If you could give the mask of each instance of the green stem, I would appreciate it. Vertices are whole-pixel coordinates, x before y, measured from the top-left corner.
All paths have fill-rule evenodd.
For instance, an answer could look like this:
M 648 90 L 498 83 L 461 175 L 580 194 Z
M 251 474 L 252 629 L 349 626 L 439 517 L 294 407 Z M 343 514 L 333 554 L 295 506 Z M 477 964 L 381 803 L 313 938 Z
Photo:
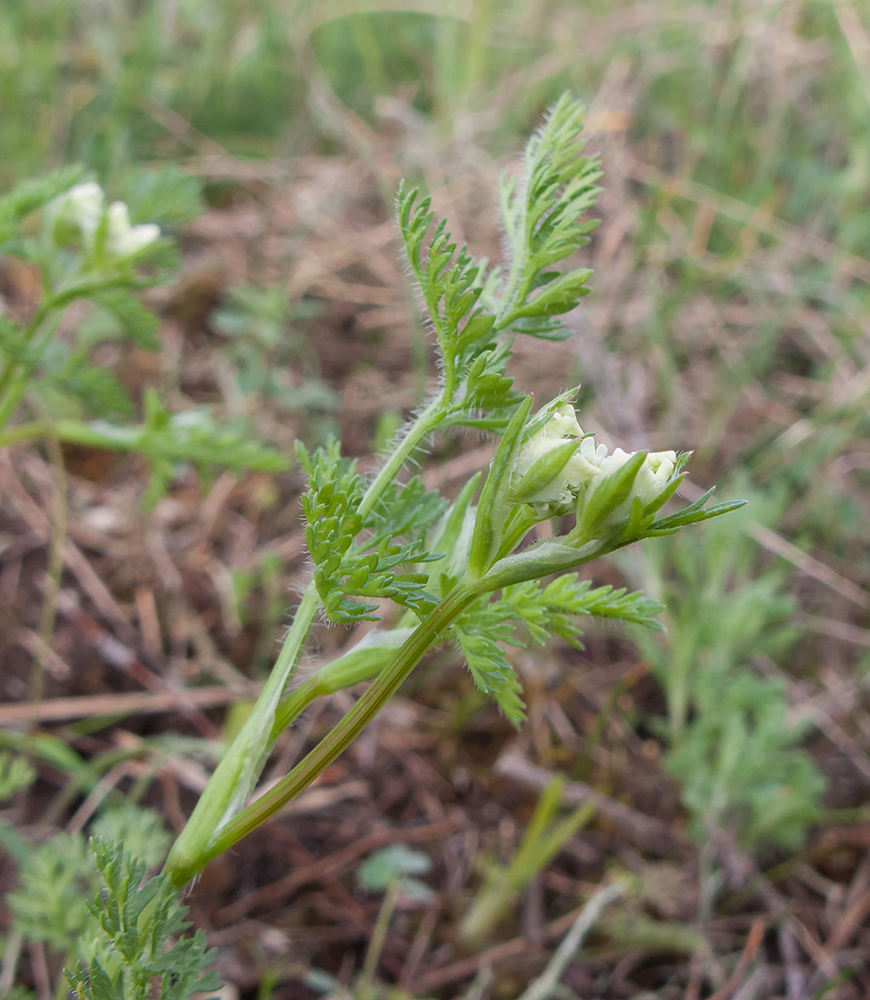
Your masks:
M 320 743 L 282 779 L 219 831 L 204 851 L 185 859 L 171 855 L 166 868 L 176 884 L 182 885 L 200 871 L 210 859 L 225 851 L 273 816 L 302 791 L 351 744 L 398 689 L 427 651 L 441 641 L 447 629 L 466 608 L 485 592 L 479 586 L 459 585 L 412 634 L 398 651 L 392 662 L 374 681 L 353 707 Z
M 374 985 L 374 981 L 392 917 L 401 894 L 402 882 L 398 877 L 388 887 L 375 924 L 366 954 L 362 971 L 356 990 L 357 1000 L 373 1000 L 377 995 Z
M 259 776 L 265 754 L 272 744 L 263 740 L 263 732 L 271 733 L 274 719 L 289 677 L 297 662 L 319 607 L 317 591 L 312 581 L 306 588 L 290 629 L 265 687 L 239 733 L 222 758 L 187 823 L 172 848 L 166 863 L 166 872 L 198 871 L 213 854 L 206 855 L 205 851 L 216 831 L 232 812 L 241 808 Z
M 439 423 L 448 397 L 443 391 L 419 415 L 386 463 L 380 470 L 366 491 L 358 509 L 359 516 L 365 517 L 373 508 L 383 492 L 395 480 L 405 463 L 420 443 Z
M 0 432 L 0 447 L 5 447 L 22 441 L 52 438 L 56 437 L 54 425 L 46 421 L 33 421 L 24 424 L 20 424 L 5 432 Z M 3 424 L 2 410 L 0 410 L 0 428 Z
M 291 718 L 306 705 L 312 689 L 289 699 L 290 705 L 280 706 L 284 690 L 314 621 L 319 603 L 316 589 L 312 581 L 307 588 L 268 682 L 240 732 L 224 756 L 211 778 L 190 819 L 174 844 L 166 863 L 166 869 L 179 884 L 185 882 L 212 858 L 268 817 L 256 821 L 236 836 L 231 833 L 247 810 L 227 824 L 228 816 L 240 809 L 259 776 L 266 754 L 280 731 L 276 721 Z M 407 460 L 419 444 L 437 425 L 443 413 L 445 397 L 442 393 L 424 409 L 366 491 L 358 511 L 363 516 L 370 512 L 386 488 L 393 483 Z M 263 732 L 269 733 L 264 744 Z M 319 774 L 319 769 L 307 781 Z M 214 834 L 224 824 L 220 834 Z
M 398 627 L 385 634 L 384 639 L 396 640 L 377 645 L 367 645 L 365 640 L 334 660 L 324 665 L 298 685 L 281 704 L 276 713 L 271 736 L 273 741 L 316 699 L 372 679 L 389 664 L 397 650 L 413 629 L 400 623 Z
M 0 375 L 0 431 L 5 426 L 15 410 L 26 388 L 27 377 L 34 369 L 53 334 L 56 324 L 52 324 L 42 342 L 34 352 L 35 356 L 28 362 L 10 360 Z M 66 304 L 66 300 L 56 297 L 50 297 L 38 308 L 24 331 L 23 341 L 28 346 L 51 312 L 60 305 Z

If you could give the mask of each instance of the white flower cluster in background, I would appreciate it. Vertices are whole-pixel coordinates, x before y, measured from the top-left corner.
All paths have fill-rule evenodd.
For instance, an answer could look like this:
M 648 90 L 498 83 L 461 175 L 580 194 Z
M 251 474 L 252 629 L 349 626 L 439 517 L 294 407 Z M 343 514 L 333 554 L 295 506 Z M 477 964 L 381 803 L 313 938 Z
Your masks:
M 571 503 L 581 491 L 596 484 L 616 472 L 637 453 L 617 448 L 610 455 L 605 444 L 595 442 L 593 434 L 584 432 L 578 422 L 574 408 L 569 402 L 554 410 L 547 424 L 522 446 L 515 462 L 513 472 L 515 479 L 521 479 L 539 459 L 568 442 L 579 440 L 579 447 L 555 476 L 531 495 L 523 495 L 523 501 L 528 503 L 565 505 Z M 610 514 L 605 523 L 616 524 L 628 517 L 633 499 L 636 495 L 645 506 L 660 494 L 674 473 L 677 458 L 676 451 L 649 452 L 635 479 L 631 498 Z
M 108 209 L 108 228 L 107 249 L 109 253 L 117 257 L 130 257 L 160 237 L 160 227 L 153 223 L 149 223 L 131 226 L 128 209 L 125 203 L 118 201 L 111 204 Z
M 74 186 L 54 200 L 48 208 L 54 239 L 59 245 L 65 243 L 65 232 L 72 230 L 75 236 L 80 237 L 86 250 L 93 250 L 105 217 L 105 240 L 103 249 L 108 256 L 119 260 L 133 256 L 160 237 L 160 226 L 153 223 L 131 225 L 127 205 L 119 200 L 106 207 L 104 192 L 97 182 L 86 182 Z

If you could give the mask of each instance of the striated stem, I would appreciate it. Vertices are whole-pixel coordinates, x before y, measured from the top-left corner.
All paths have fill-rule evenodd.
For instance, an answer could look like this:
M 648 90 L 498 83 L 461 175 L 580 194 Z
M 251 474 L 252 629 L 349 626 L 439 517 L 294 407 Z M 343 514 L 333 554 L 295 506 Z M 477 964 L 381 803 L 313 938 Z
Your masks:
M 311 582 L 304 593 L 293 622 L 265 687 L 239 733 L 222 758 L 187 823 L 170 851 L 165 870 L 174 876 L 177 870 L 197 872 L 212 855 L 204 856 L 216 832 L 233 812 L 241 808 L 259 776 L 263 761 L 272 744 L 263 736 L 271 733 L 275 715 L 282 700 L 287 681 L 295 666 L 319 607 L 318 594 Z
M 460 585 L 417 628 L 400 648 L 390 665 L 377 677 L 356 704 L 318 745 L 280 781 L 223 827 L 204 849 L 185 858 L 178 855 L 174 847 L 166 868 L 176 884 L 182 885 L 200 871 L 210 859 L 226 850 L 273 816 L 302 791 L 351 744 L 398 689 L 425 654 L 442 640 L 447 629 L 458 616 L 484 592 L 478 586 Z

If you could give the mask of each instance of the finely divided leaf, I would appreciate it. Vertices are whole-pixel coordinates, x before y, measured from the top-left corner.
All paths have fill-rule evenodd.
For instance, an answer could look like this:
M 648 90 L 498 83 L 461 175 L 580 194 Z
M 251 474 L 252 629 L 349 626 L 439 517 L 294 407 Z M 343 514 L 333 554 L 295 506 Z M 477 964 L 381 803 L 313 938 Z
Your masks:
M 0 252 L 4 251 L 7 244 L 16 238 L 20 222 L 30 214 L 46 205 L 56 197 L 73 186 L 82 179 L 84 168 L 77 165 L 63 168 L 39 179 L 28 179 L 18 184 L 11 192 L 0 199 Z
M 179 891 L 167 875 L 159 875 L 143 883 L 145 865 L 125 851 L 123 847 L 97 838 L 92 844 L 103 888 L 88 910 L 100 929 L 90 964 L 67 972 L 68 983 L 79 1000 L 187 1000 L 195 993 L 205 993 L 218 989 L 219 981 L 215 971 L 207 971 L 217 954 L 216 949 L 207 950 L 205 935 L 201 930 L 192 936 L 180 936 L 190 927 L 186 909 L 179 901 Z
M 360 620 L 377 620 L 375 600 L 388 599 L 424 615 L 438 602 L 426 589 L 428 574 L 414 570 L 415 564 L 440 558 L 428 552 L 423 533 L 443 512 L 447 503 L 435 492 L 428 492 L 417 477 L 404 485 L 395 484 L 385 492 L 373 510 L 363 517 L 359 512 L 365 488 L 352 460 L 341 458 L 338 443 L 332 442 L 327 449 L 319 449 L 311 457 L 300 448 L 300 459 L 309 475 L 309 489 L 301 498 L 306 521 L 306 542 L 315 565 L 314 580 L 328 619 L 342 624 Z
M 616 590 L 609 586 L 590 589 L 590 581 L 580 581 L 574 573 L 560 576 L 544 587 L 537 579 L 505 588 L 500 599 L 468 609 L 453 627 L 477 687 L 495 698 L 512 724 L 517 725 L 524 719 L 519 680 L 499 643 L 522 647 L 525 643 L 516 633 L 521 624 L 535 642 L 542 644 L 553 634 L 581 649 L 580 632 L 574 618 L 592 616 L 616 618 L 661 631 L 661 625 L 652 617 L 662 610 L 662 605 L 638 592 L 628 593 L 624 588 Z
M 124 332 L 139 346 L 148 350 L 157 350 L 161 346 L 157 336 L 159 322 L 155 314 L 148 309 L 137 296 L 122 288 L 110 288 L 93 295 L 94 301 L 111 313 L 119 322 Z
M 525 720 L 524 704 L 521 697 L 521 686 L 514 670 L 487 626 L 476 627 L 475 619 L 470 619 L 465 624 L 456 626 L 454 630 L 474 681 L 479 690 L 495 698 L 507 718 L 516 728 Z
M 500 187 L 500 198 L 506 236 L 512 252 L 511 267 L 499 296 L 500 301 L 495 328 L 525 333 L 548 339 L 564 339 L 570 334 L 556 317 L 573 309 L 589 290 L 586 286 L 592 271 L 579 269 L 563 273 L 551 269 L 553 264 L 566 259 L 588 241 L 588 234 L 597 224 L 597 220 L 578 221 L 578 217 L 595 203 L 600 189 L 597 184 L 601 174 L 596 157 L 582 157 L 583 142 L 579 136 L 583 124 L 584 108 L 566 93 L 552 109 L 544 126 L 527 144 L 522 179 L 503 177 Z
M 476 260 L 469 255 L 465 246 L 459 249 L 446 228 L 446 220 L 440 220 L 436 226 L 427 247 L 424 246 L 434 219 L 430 197 L 417 202 L 418 190 L 408 191 L 402 182 L 397 198 L 397 215 L 409 263 L 419 285 L 446 364 L 452 365 L 474 345 L 489 343 L 495 318 L 477 304 L 482 294 L 487 262 Z

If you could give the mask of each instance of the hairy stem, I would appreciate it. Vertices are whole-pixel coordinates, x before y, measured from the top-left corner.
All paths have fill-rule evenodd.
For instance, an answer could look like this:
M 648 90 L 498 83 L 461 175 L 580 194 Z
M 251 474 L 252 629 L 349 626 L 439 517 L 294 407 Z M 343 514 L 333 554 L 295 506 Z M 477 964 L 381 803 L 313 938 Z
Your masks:
M 373 508 L 386 488 L 394 481 L 404 465 L 425 437 L 435 429 L 440 421 L 448 397 L 443 391 L 418 416 L 387 461 L 367 489 L 360 504 L 358 512 L 361 517 L 365 517 Z

